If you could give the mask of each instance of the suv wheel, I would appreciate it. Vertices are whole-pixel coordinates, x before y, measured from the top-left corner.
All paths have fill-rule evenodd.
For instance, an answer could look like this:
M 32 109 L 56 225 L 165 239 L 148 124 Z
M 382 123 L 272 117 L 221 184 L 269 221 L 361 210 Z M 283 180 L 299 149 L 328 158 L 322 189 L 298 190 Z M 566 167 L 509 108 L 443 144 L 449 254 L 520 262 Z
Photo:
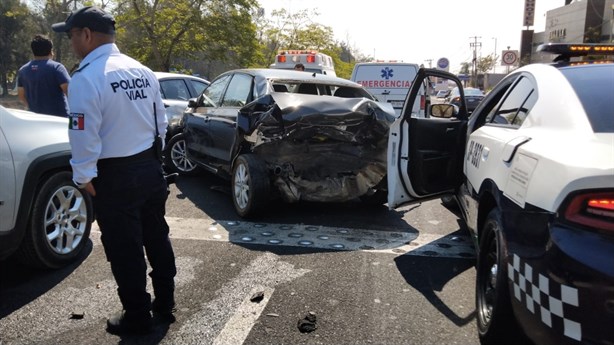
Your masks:
M 264 161 L 257 156 L 252 154 L 243 154 L 237 158 L 233 167 L 232 180 L 231 178 L 233 203 L 236 211 L 241 217 L 246 218 L 253 216 L 266 204 L 269 199 L 270 193 L 270 182 L 268 174 L 268 170 Z
M 72 173 L 63 171 L 48 176 L 41 183 L 36 192 L 31 211 L 30 218 L 22 244 L 17 254 L 19 259 L 27 265 L 42 268 L 59 268 L 76 258 L 82 251 L 88 240 L 93 219 L 93 210 L 90 196 L 85 192 L 78 189 L 72 182 Z
M 172 137 L 166 145 L 164 157 L 164 164 L 168 172 L 191 176 L 199 173 L 199 169 L 196 164 L 187 158 L 186 153 L 186 142 L 183 133 L 179 133 Z

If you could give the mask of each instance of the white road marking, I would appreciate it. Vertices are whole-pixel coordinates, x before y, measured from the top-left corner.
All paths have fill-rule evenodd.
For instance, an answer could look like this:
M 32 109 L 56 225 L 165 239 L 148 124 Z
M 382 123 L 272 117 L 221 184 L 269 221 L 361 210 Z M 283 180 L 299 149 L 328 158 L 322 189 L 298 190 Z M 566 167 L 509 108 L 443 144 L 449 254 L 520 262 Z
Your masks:
M 475 252 L 470 236 L 445 235 L 422 233 L 386 231 L 365 229 L 358 229 L 300 224 L 280 224 L 258 223 L 242 221 L 227 221 L 221 220 L 167 217 L 167 221 L 171 230 L 171 238 L 230 242 L 238 244 L 251 244 L 299 247 L 338 250 L 362 251 L 400 255 L 409 255 L 460 258 L 475 258 Z M 98 230 L 95 222 L 92 230 Z
M 236 309 L 234 314 L 221 331 L 214 341 L 212 345 L 223 345 L 242 344 L 245 340 L 267 304 L 274 290 L 274 288 L 259 286 L 253 288 L 247 296 L 244 299 L 241 305 Z M 258 302 L 252 302 L 251 297 L 258 292 L 264 292 L 264 296 L 262 300 Z
M 242 269 L 235 277 L 227 282 L 211 296 L 203 296 L 198 301 L 194 301 L 195 305 L 188 307 L 196 311 L 188 319 L 182 320 L 180 329 L 167 335 L 161 344 L 209 344 L 228 345 L 242 344 L 265 307 L 277 285 L 287 283 L 307 274 L 311 270 L 296 268 L 291 264 L 280 260 L 278 256 L 268 251 L 257 257 L 247 266 Z M 260 303 L 248 301 L 255 291 L 264 291 L 264 298 Z M 282 313 L 281 309 L 277 311 L 278 315 Z M 249 316 L 253 312 L 258 315 Z

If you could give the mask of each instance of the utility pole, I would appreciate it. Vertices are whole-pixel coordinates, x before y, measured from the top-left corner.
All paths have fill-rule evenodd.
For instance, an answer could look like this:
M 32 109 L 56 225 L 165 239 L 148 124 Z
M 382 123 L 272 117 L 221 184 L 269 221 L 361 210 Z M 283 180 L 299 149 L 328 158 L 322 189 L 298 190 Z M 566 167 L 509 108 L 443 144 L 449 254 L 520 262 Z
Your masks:
M 510 66 L 508 65 L 507 64 L 506 73 L 507 74 L 509 74 L 510 70 Z M 507 46 L 507 50 L 510 50 L 510 46 Z
M 478 83 L 477 76 L 477 48 L 481 46 L 481 42 L 478 42 L 477 39 L 482 37 L 474 36 L 469 38 L 474 38 L 474 42 L 470 42 L 470 46 L 473 50 L 473 56 L 472 65 L 473 63 L 472 72 L 472 86 L 476 88 Z
M 432 68 L 432 61 L 434 60 L 430 59 L 427 59 L 423 61 L 428 62 L 429 66 L 429 68 Z
M 494 62 L 493 69 L 493 73 L 496 73 L 497 60 L 497 37 L 491 37 L 493 38 L 495 42 L 494 47 L 494 56 L 493 56 L 495 61 Z

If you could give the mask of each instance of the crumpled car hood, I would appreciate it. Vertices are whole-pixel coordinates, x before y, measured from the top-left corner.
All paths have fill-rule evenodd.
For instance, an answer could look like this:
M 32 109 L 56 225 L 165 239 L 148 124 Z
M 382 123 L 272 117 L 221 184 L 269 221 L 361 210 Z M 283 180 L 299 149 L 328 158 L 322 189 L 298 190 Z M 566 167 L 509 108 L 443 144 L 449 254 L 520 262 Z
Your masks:
M 274 174 L 272 182 L 286 202 L 295 202 L 300 200 L 326 202 L 341 202 L 351 200 L 372 191 L 379 185 L 385 186 L 388 133 L 395 116 L 392 106 L 363 98 L 345 98 L 283 93 L 274 93 L 260 98 L 241 109 L 238 116 L 239 139 L 249 144 L 251 151 L 263 159 Z

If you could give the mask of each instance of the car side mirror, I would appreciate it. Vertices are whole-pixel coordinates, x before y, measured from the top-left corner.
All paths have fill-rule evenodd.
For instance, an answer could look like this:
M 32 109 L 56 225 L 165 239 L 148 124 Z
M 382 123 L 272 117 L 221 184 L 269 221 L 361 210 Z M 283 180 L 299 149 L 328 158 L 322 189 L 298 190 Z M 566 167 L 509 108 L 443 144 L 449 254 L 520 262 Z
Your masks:
M 458 114 L 458 108 L 455 106 L 451 104 L 434 104 L 430 106 L 430 116 L 440 118 L 450 118 Z
M 188 101 L 188 107 L 191 108 L 196 108 L 198 106 L 197 99 L 195 98 L 190 98 Z

